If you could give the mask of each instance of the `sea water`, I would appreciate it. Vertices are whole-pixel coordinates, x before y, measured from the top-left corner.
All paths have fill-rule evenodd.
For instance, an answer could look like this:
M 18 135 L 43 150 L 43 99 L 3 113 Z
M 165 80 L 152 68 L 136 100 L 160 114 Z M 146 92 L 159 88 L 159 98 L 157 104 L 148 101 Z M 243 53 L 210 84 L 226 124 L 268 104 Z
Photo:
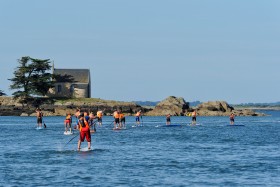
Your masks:
M 76 130 L 72 136 L 64 136 L 64 117 L 43 117 L 47 128 L 42 130 L 36 130 L 36 117 L 0 117 L 0 186 L 257 186 L 279 186 L 280 182 L 280 111 L 266 111 L 271 116 L 261 117 L 236 117 L 236 124 L 241 124 L 246 126 L 229 127 L 229 117 L 197 117 L 199 126 L 189 126 L 191 119 L 187 117 L 171 117 L 171 124 L 182 124 L 182 127 L 160 128 L 165 122 L 165 117 L 149 117 L 143 116 L 140 127 L 132 128 L 135 123 L 134 117 L 126 117 L 127 123 L 126 130 L 113 131 L 112 117 L 104 117 L 102 127 L 97 126 L 97 132 L 92 135 L 92 152 L 77 152 L 78 133 Z M 86 147 L 88 143 L 84 142 L 81 147 Z M 77 137 L 67 144 L 75 135 Z

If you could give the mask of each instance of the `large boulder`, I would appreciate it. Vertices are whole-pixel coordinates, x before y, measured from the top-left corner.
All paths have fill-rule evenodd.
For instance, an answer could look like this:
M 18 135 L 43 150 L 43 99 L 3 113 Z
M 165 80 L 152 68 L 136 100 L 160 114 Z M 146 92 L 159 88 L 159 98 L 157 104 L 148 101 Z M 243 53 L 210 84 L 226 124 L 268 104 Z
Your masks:
M 234 110 L 234 108 L 230 106 L 227 102 L 223 101 L 208 101 L 210 102 L 203 103 L 199 105 L 198 105 L 197 109 L 201 111 L 205 110 L 208 111 L 225 112 L 230 112 Z
M 184 115 L 185 111 L 189 109 L 189 103 L 188 103 L 181 97 L 178 98 L 174 96 L 170 96 L 156 105 L 154 109 L 151 111 L 146 113 L 146 115 L 155 116 L 163 116 L 168 114 L 176 116 Z
M 246 109 L 240 110 L 236 110 L 226 102 L 224 101 L 208 101 L 210 102 L 203 103 L 197 106 L 196 111 L 197 109 L 198 115 L 203 116 L 228 116 L 232 113 L 233 113 L 237 116 L 264 116 L 264 114 L 254 112 L 253 110 Z

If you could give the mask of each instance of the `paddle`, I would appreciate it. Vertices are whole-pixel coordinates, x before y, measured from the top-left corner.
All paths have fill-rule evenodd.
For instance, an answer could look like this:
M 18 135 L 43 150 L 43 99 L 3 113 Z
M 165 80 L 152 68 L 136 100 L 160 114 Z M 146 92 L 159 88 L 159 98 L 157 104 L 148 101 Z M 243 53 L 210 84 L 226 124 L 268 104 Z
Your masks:
M 141 121 L 143 127 L 143 120 L 141 115 Z
M 109 126 L 111 126 L 114 122 L 116 120 L 113 120 L 110 124 Z
M 44 121 L 43 122 L 44 128 L 48 128 L 47 127 Z
M 79 135 L 81 134 L 79 132 L 77 135 L 72 138 L 66 143 L 64 147 L 65 147 L 74 139 Z M 95 124 L 98 120 L 97 120 L 88 127 L 90 127 Z

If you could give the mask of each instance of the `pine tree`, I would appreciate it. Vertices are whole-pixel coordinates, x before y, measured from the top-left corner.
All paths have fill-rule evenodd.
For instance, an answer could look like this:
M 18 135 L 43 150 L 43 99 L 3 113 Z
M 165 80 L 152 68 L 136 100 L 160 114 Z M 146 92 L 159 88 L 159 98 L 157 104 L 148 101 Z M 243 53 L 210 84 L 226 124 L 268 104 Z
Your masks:
M 18 60 L 19 64 L 19 65 L 14 72 L 14 78 L 8 79 L 8 80 L 12 81 L 12 86 L 11 84 L 10 89 L 17 90 L 17 91 L 13 93 L 14 98 L 20 98 L 20 102 L 22 103 L 26 103 L 31 99 L 36 96 L 42 96 L 46 95 L 49 89 L 53 87 L 52 76 L 52 74 L 46 72 L 51 69 L 50 61 L 49 59 L 43 60 L 39 59 L 35 59 L 28 56 L 25 56 Z

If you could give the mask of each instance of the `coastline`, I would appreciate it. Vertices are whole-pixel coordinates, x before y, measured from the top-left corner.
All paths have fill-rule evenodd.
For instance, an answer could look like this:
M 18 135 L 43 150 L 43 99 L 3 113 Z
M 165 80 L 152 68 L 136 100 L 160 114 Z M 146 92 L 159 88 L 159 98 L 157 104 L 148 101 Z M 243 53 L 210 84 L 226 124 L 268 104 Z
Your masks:
M 199 116 L 229 116 L 232 112 L 237 116 L 266 116 L 262 113 L 255 112 L 255 110 L 260 110 L 260 108 L 252 108 L 238 107 L 234 108 L 224 101 L 210 101 L 199 105 L 195 107 L 190 107 L 188 102 L 187 102 L 181 97 L 170 96 L 165 99 L 159 103 L 154 107 L 141 106 L 135 103 L 131 102 L 127 102 L 110 100 L 106 100 L 98 98 L 78 98 L 74 99 L 66 98 L 40 98 L 38 102 L 28 106 L 23 107 L 19 101 L 7 96 L 0 96 L 0 116 L 36 116 L 35 111 L 37 107 L 41 108 L 45 116 L 64 116 L 68 113 L 75 114 L 77 107 L 83 111 L 87 111 L 95 113 L 99 110 L 105 110 L 104 115 L 111 116 L 115 110 L 121 110 L 127 116 L 133 116 L 137 111 L 141 110 L 143 115 L 150 116 L 164 116 L 168 114 L 175 116 L 188 116 L 192 111 L 197 110 Z M 265 110 L 269 110 L 266 107 Z

